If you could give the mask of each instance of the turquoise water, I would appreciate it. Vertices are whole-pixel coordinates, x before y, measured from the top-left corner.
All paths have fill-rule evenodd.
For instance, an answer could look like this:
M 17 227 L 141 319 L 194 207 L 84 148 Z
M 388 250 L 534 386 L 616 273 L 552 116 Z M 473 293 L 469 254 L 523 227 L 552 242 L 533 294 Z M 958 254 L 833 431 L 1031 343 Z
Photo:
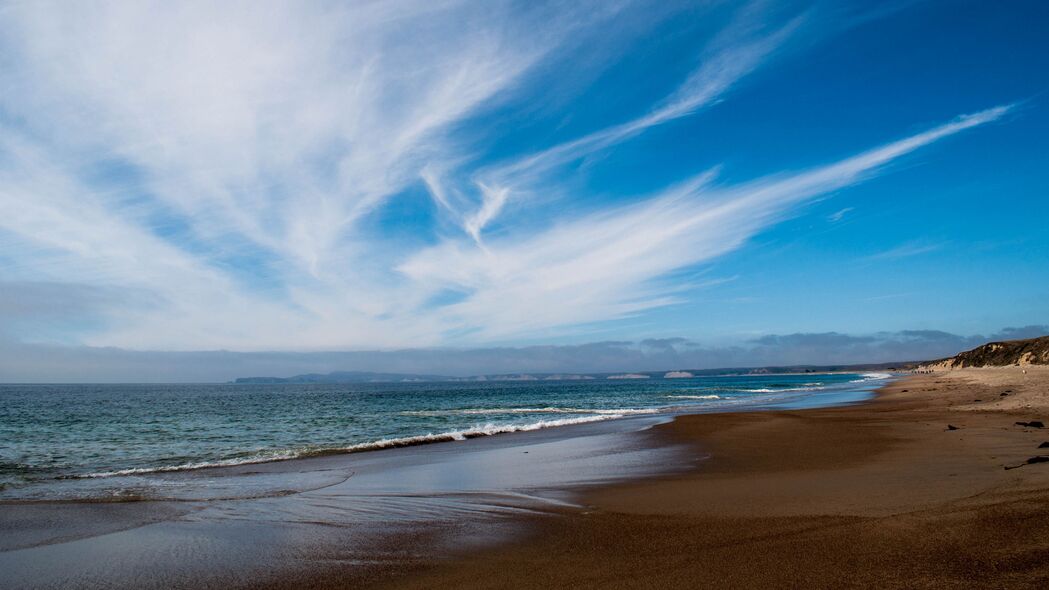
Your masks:
M 890 376 L 883 374 L 809 374 L 671 379 L 499 382 L 343 384 L 203 385 L 0 385 L 0 498 L 38 497 L 50 482 L 92 479 L 96 490 L 100 480 L 193 470 L 205 467 L 259 463 L 321 454 L 370 450 L 645 415 L 691 411 L 720 411 L 768 406 L 801 407 L 816 400 L 871 390 Z

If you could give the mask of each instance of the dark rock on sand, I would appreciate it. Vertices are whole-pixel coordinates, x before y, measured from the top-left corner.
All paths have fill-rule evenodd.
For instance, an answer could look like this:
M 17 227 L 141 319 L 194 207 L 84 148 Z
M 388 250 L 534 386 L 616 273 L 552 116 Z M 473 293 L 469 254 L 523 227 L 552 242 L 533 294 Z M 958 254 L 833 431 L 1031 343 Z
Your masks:
M 1028 465 L 1042 463 L 1049 463 L 1049 456 L 1041 455 L 1028 458 L 1025 462 L 1017 465 L 1010 466 L 1006 466 L 1003 468 L 1007 470 L 1016 469 Z
M 959 428 L 959 427 L 949 424 L 947 426 L 947 430 L 949 431 L 958 430 Z
M 1017 421 L 1014 425 L 1033 428 L 1044 428 L 1044 423 L 1040 421 L 1028 421 L 1030 422 Z
M 1040 448 L 1049 448 L 1049 441 L 1047 441 L 1042 443 L 1037 447 Z

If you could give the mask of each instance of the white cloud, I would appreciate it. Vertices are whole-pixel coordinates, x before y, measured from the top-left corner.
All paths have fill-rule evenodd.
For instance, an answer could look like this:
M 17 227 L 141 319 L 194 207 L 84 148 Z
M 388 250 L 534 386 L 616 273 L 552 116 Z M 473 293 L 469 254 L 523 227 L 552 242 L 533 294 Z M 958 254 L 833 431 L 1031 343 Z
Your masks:
M 994 119 L 1004 111 L 987 111 L 847 160 L 802 174 L 715 188 L 708 173 L 651 198 L 573 218 L 556 204 L 539 213 L 548 228 L 486 228 L 509 217 L 512 198 L 539 185 L 557 184 L 550 170 L 720 101 L 733 84 L 766 63 L 801 21 L 762 23 L 760 12 L 748 9 L 699 53 L 696 70 L 662 101 L 637 118 L 488 168 L 460 128 L 509 99 L 543 92 L 527 85 L 537 66 L 554 67 L 569 38 L 615 34 L 615 15 L 631 9 L 629 2 L 558 6 L 408 0 L 338 4 L 286 2 L 192 2 L 14 3 L 0 11 L 0 231 L 0 283 L 68 284 L 93 298 L 87 308 L 98 317 L 82 342 L 142 349 L 322 349 L 442 344 L 454 333 L 473 340 L 498 339 L 626 316 L 679 300 L 681 286 L 665 281 L 668 274 L 731 251 L 814 195 L 856 182 L 885 162 L 951 133 Z M 422 178 L 440 214 L 427 247 L 409 246 L 363 227 L 368 216 Z M 448 291 L 460 296 L 455 304 L 434 305 Z
M 940 250 L 944 245 L 943 243 L 932 243 L 920 241 L 911 241 L 897 246 L 893 248 L 870 255 L 865 259 L 873 261 L 894 260 L 916 256 Z
M 482 207 L 464 226 L 465 231 L 479 241 L 480 231 L 492 221 L 505 204 L 511 188 L 532 188 L 557 167 L 579 160 L 598 151 L 607 149 L 643 133 L 649 129 L 689 115 L 720 100 L 733 85 L 756 69 L 797 30 L 804 19 L 798 16 L 772 32 L 764 33 L 759 25 L 761 15 L 749 4 L 743 8 L 735 21 L 709 43 L 695 70 L 691 72 L 678 88 L 647 113 L 634 119 L 608 127 L 477 173 L 483 180 L 477 183 L 481 189 Z M 504 186 L 494 207 L 491 191 L 486 189 L 486 183 L 494 183 Z
M 483 184 L 478 184 L 482 197 L 482 205 L 476 212 L 464 221 L 464 230 L 479 244 L 481 243 L 481 231 L 500 211 L 506 203 L 509 193 L 509 189 L 504 187 L 490 187 Z
M 828 220 L 833 223 L 836 223 L 840 221 L 849 213 L 855 209 L 854 207 L 846 207 L 839 210 L 828 216 Z
M 446 131 L 515 85 L 523 74 L 568 34 L 602 21 L 601 10 L 590 21 L 571 13 L 534 35 L 534 21 L 550 15 L 510 13 L 510 5 L 492 4 L 482 11 L 461 2 L 401 2 L 342 5 L 287 3 L 112 3 L 54 6 L 43 2 L 8 5 L 0 18 L 4 59 L 0 79 L 6 90 L 0 101 L 4 140 L 0 171 L 5 215 L 0 224 L 12 252 L 41 279 L 141 286 L 159 292 L 170 304 L 150 316 L 127 321 L 94 341 L 142 346 L 265 346 L 291 339 L 290 346 L 330 346 L 400 332 L 397 338 L 430 338 L 416 319 L 394 322 L 374 320 L 415 300 L 410 293 L 395 292 L 367 262 L 374 245 L 359 237 L 355 221 L 416 180 L 419 168 L 435 153 L 447 150 Z M 291 301 L 262 298 L 221 268 L 223 257 L 262 258 Z M 134 180 L 114 179 L 115 190 L 100 190 L 83 179 L 84 173 L 109 166 L 133 169 Z M 157 220 L 187 226 L 176 243 L 169 243 L 150 226 Z M 203 244 L 204 253 L 186 250 L 188 239 Z
M 462 301 L 445 307 L 443 319 L 449 329 L 475 328 L 483 338 L 498 339 L 562 326 L 624 317 L 677 300 L 657 280 L 673 271 L 711 260 L 740 247 L 749 238 L 792 212 L 793 208 L 811 198 L 858 183 L 892 160 L 940 139 L 1001 117 L 1009 107 L 998 107 L 960 118 L 935 128 L 825 166 L 796 174 L 753 181 L 738 186 L 712 187 L 710 173 L 639 203 L 566 221 L 541 234 L 518 235 L 487 243 L 482 251 L 452 240 L 415 255 L 400 270 L 419 284 L 430 289 L 458 288 L 471 294 Z

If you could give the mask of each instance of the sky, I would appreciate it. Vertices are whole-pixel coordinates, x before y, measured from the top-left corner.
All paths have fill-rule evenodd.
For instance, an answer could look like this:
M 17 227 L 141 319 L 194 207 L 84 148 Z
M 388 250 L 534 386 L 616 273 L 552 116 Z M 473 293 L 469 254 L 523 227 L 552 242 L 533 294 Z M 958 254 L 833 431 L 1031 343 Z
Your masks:
M 269 369 L 277 373 L 365 369 L 458 374 L 540 371 L 652 370 L 797 363 L 874 362 L 941 357 L 991 338 L 1049 333 L 1049 38 L 1049 4 L 1037 1 L 760 2 L 720 1 L 485 2 L 396 0 L 379 2 L 0 2 L 0 381 L 218 381 Z

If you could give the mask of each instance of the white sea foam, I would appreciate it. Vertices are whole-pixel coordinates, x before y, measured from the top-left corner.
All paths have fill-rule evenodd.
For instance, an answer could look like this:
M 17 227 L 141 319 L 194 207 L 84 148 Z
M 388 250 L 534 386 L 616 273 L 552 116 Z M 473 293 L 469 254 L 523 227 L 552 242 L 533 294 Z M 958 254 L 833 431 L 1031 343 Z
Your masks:
M 542 414 L 551 415 L 564 414 L 573 416 L 557 419 L 548 419 L 525 423 L 495 424 L 489 423 L 464 429 L 402 437 L 385 438 L 341 447 L 311 447 L 270 451 L 244 457 L 212 461 L 191 462 L 165 466 L 106 471 L 75 476 L 75 478 L 98 478 L 154 474 L 266 463 L 327 454 L 351 453 L 440 442 L 460 441 L 470 438 L 515 432 L 523 432 L 555 427 L 617 419 L 633 415 L 657 414 L 673 408 L 623 408 L 603 409 L 556 407 L 536 407 L 532 408 L 476 408 L 406 411 L 399 413 L 408 416 L 529 415 Z M 805 383 L 807 387 L 743 389 L 739 391 L 753 393 L 771 393 L 813 391 L 823 389 L 822 383 Z M 723 400 L 722 396 L 714 394 L 686 395 L 665 395 L 668 399 L 695 400 Z M 865 382 L 892 378 L 889 373 L 864 373 L 856 382 Z M 745 401 L 741 398 L 736 398 L 741 404 Z
M 789 387 L 787 388 L 766 388 L 744 389 L 740 391 L 751 393 L 771 393 L 788 392 L 811 391 L 815 391 L 823 389 L 823 387 Z
M 71 476 L 70 479 L 86 479 L 149 474 L 194 470 L 217 467 L 231 467 L 254 464 L 274 462 L 297 458 L 306 455 L 309 451 L 282 450 L 239 458 L 215 461 L 208 461 L 185 463 L 175 465 L 145 468 L 133 468 L 93 473 Z
M 659 413 L 660 409 L 655 408 L 645 409 L 634 409 L 630 408 L 612 409 L 565 408 L 555 407 L 543 407 L 541 408 L 474 408 L 431 410 L 413 410 L 400 412 L 401 415 L 412 416 L 443 416 L 466 415 L 494 415 L 517 414 L 582 414 L 605 415 L 630 415 Z
M 645 410 L 600 410 L 601 414 L 517 424 L 488 424 L 460 430 L 403 437 L 388 438 L 335 448 L 312 448 L 296 450 L 284 450 L 241 458 L 206 462 L 198 462 L 150 468 L 135 468 L 78 475 L 73 479 L 87 479 L 152 474 L 266 463 L 327 454 L 350 453 L 418 445 L 430 443 L 458 441 L 484 436 L 516 432 L 526 432 L 555 427 L 617 419 L 633 414 L 658 412 L 658 409 Z
M 883 380 L 888 379 L 892 377 L 892 375 L 888 373 L 876 372 L 870 373 L 865 373 L 861 375 L 861 379 L 850 381 L 853 383 L 857 383 L 875 380 Z

